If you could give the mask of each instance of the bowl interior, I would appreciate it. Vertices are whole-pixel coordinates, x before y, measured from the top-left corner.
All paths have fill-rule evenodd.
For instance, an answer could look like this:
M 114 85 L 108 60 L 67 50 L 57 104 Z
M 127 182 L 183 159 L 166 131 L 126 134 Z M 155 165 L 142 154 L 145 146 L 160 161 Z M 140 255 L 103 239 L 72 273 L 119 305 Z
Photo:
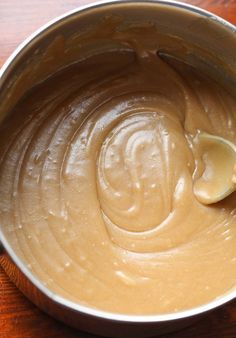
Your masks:
M 12 108 L 24 95 L 31 87 L 41 82 L 52 74 L 65 67 L 84 58 L 91 52 L 98 52 L 102 49 L 110 49 L 114 47 L 111 41 L 103 40 L 99 37 L 97 43 L 92 45 L 81 44 L 81 39 L 85 39 L 88 32 L 94 31 L 104 22 L 104 18 L 109 21 L 109 25 L 116 24 L 116 29 L 121 30 L 127 27 L 141 27 L 145 25 L 154 25 L 159 32 L 173 36 L 190 46 L 191 50 L 187 49 L 178 54 L 178 47 L 173 50 L 174 55 L 191 64 L 197 63 L 199 68 L 211 76 L 218 77 L 221 82 L 225 83 L 234 95 L 236 91 L 236 42 L 235 27 L 216 18 L 208 13 L 183 5 L 173 3 L 146 1 L 148 2 L 115 2 L 74 11 L 47 25 L 37 32 L 18 48 L 3 68 L 0 74 L 0 121 L 3 121 Z M 21 268 L 30 280 L 46 293 L 47 289 L 40 285 L 24 265 L 24 261 L 5 229 L 0 227 L 0 239 L 17 265 Z M 235 294 L 228 294 L 223 298 L 194 310 L 183 312 L 182 317 L 210 309 L 233 298 Z M 177 316 L 147 316 L 146 320 L 171 319 Z M 68 306 L 72 307 L 81 311 L 90 311 L 68 301 Z M 126 316 L 130 320 L 135 320 L 135 316 Z M 66 303 L 63 299 L 56 300 Z

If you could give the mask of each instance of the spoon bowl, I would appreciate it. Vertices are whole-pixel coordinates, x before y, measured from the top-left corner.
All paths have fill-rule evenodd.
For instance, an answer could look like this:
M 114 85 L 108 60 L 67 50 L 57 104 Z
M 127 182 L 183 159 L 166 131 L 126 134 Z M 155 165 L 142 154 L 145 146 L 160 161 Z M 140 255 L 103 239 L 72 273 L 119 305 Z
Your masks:
M 203 132 L 202 132 L 197 135 L 197 140 L 202 154 L 202 158 L 204 169 L 202 174 L 194 183 L 194 193 L 199 202 L 206 204 L 211 204 L 219 202 L 236 190 L 236 145 L 222 137 L 213 135 Z

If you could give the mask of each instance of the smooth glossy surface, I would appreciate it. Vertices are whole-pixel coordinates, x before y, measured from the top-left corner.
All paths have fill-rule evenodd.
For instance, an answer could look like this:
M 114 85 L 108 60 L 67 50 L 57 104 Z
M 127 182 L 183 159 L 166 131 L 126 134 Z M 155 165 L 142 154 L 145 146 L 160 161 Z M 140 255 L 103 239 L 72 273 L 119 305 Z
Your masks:
M 174 59 L 166 61 L 158 54 L 159 50 L 171 51 L 180 55 L 183 49 L 191 51 L 186 42 L 161 34 L 151 25 L 119 29 L 116 17 L 102 20 L 97 28 L 80 35 L 80 62 L 66 69 L 33 89 L 17 106 L 1 129 L 0 204 L 2 229 L 8 241 L 32 273 L 47 288 L 65 299 L 108 312 L 134 315 L 174 313 L 205 304 L 231 290 L 235 286 L 236 272 L 236 256 L 233 249 L 236 245 L 236 221 L 235 196 L 214 207 L 206 207 L 197 201 L 193 192 L 193 180 L 201 175 L 202 165 L 201 153 L 194 141 L 197 130 L 204 130 L 236 141 L 236 124 L 233 113 L 236 109 L 236 101 L 225 89 L 205 75 L 199 74 L 198 63 L 194 68 Z
M 233 11 L 229 12 L 232 13 L 232 12 Z M 219 323 L 219 321 L 216 322 Z M 38 12 L 37 15 L 38 17 Z M 12 277 L 14 280 L 13 276 Z M 48 11 L 47 10 L 47 12 L 48 12 Z M 9 271 L 9 270 L 8 269 L 8 271 Z M 18 285 L 19 285 L 19 284 L 18 283 Z M 219 302 L 218 303 L 219 305 Z M 218 331 L 217 330 L 217 332 L 218 332 Z M 230 333 L 229 332 L 229 334 L 230 334 Z

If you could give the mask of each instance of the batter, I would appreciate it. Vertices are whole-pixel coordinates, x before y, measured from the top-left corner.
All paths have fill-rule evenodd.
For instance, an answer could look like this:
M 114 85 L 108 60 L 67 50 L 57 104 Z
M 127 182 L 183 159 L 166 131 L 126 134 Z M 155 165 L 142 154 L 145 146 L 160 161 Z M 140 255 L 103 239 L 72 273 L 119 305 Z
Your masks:
M 196 136 L 199 131 L 223 137 L 236 144 L 236 122 L 233 115 L 236 111 L 236 101 L 222 86 L 193 68 L 159 51 L 161 40 L 144 37 L 138 29 L 116 33 L 113 37 L 114 41 L 123 43 L 123 48 L 116 48 L 91 55 L 78 63 L 64 69 L 34 88 L 19 102 L 0 129 L 1 156 L 0 179 L 0 216 L 1 226 L 9 241 L 28 268 L 45 286 L 62 297 L 81 304 L 107 311 L 126 314 L 156 314 L 174 312 L 191 308 L 208 302 L 235 287 L 236 279 L 236 193 L 232 194 L 221 202 L 207 206 L 199 202 L 193 192 L 193 186 L 204 170 L 204 164 Z

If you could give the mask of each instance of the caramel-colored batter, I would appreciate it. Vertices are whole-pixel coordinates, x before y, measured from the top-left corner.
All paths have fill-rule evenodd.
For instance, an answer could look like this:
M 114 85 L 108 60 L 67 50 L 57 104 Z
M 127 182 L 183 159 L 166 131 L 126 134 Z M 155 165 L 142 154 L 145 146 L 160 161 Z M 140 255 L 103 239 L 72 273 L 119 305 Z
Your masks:
M 1 127 L 0 208 L 1 227 L 12 246 L 31 271 L 46 287 L 60 295 L 75 302 L 111 312 L 133 314 L 155 314 L 179 311 L 203 304 L 229 291 L 236 283 L 236 220 L 235 193 L 223 201 L 210 206 L 202 205 L 193 194 L 193 184 L 205 168 L 198 145 L 194 140 L 198 130 L 221 136 L 236 144 L 236 122 L 233 114 L 236 110 L 236 100 L 222 87 L 213 80 L 173 58 L 157 54 L 159 39 L 143 39 L 139 30 L 129 32 L 118 33 L 113 37 L 117 41 L 123 41 L 123 47 L 89 56 L 82 61 L 63 70 L 31 90 L 19 103 Z

